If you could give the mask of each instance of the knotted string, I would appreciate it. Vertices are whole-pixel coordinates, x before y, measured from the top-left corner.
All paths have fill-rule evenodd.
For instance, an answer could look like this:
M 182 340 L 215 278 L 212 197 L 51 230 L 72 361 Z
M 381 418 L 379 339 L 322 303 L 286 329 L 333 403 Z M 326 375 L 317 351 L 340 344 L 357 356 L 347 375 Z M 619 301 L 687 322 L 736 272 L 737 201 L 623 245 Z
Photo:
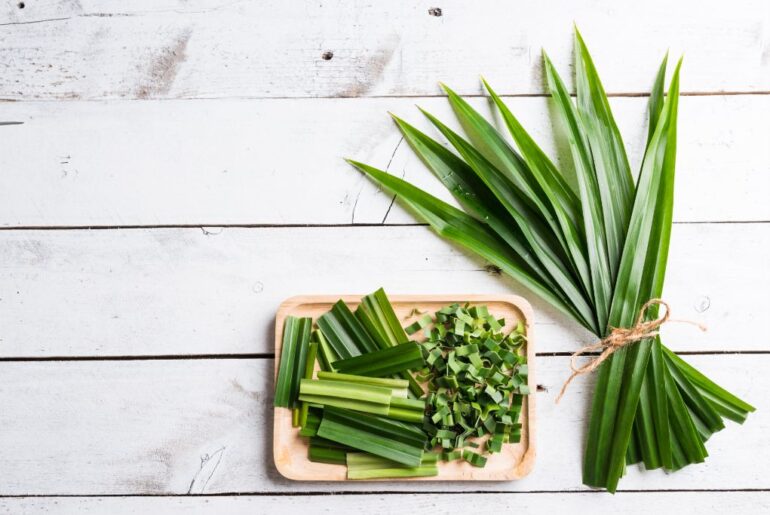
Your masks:
M 657 336 L 662 325 L 667 322 L 677 322 L 693 324 L 699 327 L 702 331 L 706 331 L 706 327 L 695 322 L 684 320 L 670 320 L 670 309 L 667 303 L 660 299 L 651 299 L 641 307 L 634 326 L 627 328 L 613 328 L 607 337 L 595 343 L 585 346 L 571 355 L 570 366 L 573 372 L 563 385 L 555 403 L 560 401 L 570 383 L 579 375 L 589 374 L 594 371 L 615 352 L 621 348 L 638 341 Z M 645 320 L 649 307 L 657 305 L 665 308 L 664 314 L 653 320 Z M 582 355 L 596 351 L 602 351 L 597 357 L 580 367 L 576 366 L 576 359 Z

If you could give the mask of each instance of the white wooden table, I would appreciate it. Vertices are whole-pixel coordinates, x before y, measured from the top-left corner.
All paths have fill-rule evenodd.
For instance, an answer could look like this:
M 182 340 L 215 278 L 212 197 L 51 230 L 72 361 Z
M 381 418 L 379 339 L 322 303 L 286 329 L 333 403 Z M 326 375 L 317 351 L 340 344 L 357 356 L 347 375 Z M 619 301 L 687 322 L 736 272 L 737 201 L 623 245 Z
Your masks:
M 0 512 L 178 513 L 247 513 L 446 512 L 459 510 L 623 513 L 681 511 L 760 512 L 770 510 L 770 337 L 766 327 L 770 305 L 770 9 L 766 0 L 615 1 L 493 2 L 445 0 L 407 2 L 176 0 L 11 0 L 0 7 L 0 118 L 21 123 L 0 129 Z M 744 426 L 733 425 L 712 438 L 708 462 L 671 475 L 630 469 L 616 497 L 582 487 L 580 465 L 591 380 L 579 380 L 559 407 L 552 400 L 567 372 L 568 355 L 591 337 L 536 299 L 539 431 L 536 470 L 524 480 L 507 483 L 293 483 L 278 476 L 271 457 L 272 345 L 273 315 L 282 298 L 301 293 L 367 292 L 383 286 L 392 293 L 528 292 L 434 236 L 341 160 L 346 155 L 382 166 L 438 193 L 441 189 L 405 146 L 385 111 L 392 111 L 421 124 L 415 102 L 451 119 L 436 82 L 443 80 L 484 108 L 478 76 L 484 74 L 549 151 L 554 151 L 541 72 L 540 49 L 546 47 L 561 72 L 570 77 L 573 20 L 578 23 L 593 53 L 634 163 L 639 161 L 648 91 L 662 52 L 685 53 L 675 220 L 665 296 L 677 317 L 701 320 L 711 327 L 705 335 L 685 326 L 665 327 L 665 341 L 716 380 L 759 408 Z

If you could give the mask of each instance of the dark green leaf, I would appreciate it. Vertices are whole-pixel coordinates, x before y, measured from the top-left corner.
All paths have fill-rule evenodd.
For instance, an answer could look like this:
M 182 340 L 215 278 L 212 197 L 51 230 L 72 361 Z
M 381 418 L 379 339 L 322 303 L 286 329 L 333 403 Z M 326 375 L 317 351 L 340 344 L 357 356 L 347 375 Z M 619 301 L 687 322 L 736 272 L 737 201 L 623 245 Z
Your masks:
M 589 145 L 597 182 L 606 240 L 607 256 L 613 286 L 619 264 L 634 197 L 634 185 L 624 145 L 610 108 L 609 103 L 591 57 L 579 32 L 575 29 L 575 47 L 577 98 L 577 111 Z
M 420 218 L 426 221 L 440 235 L 474 252 L 501 269 L 506 273 L 548 301 L 554 306 L 575 319 L 590 330 L 593 326 L 571 307 L 563 301 L 529 272 L 529 266 L 517 255 L 511 252 L 505 243 L 483 223 L 402 180 L 362 163 L 349 161 L 354 166 L 392 192 L 398 195 L 398 200 L 411 210 Z
M 378 346 L 359 321 L 341 299 L 334 304 L 331 310 L 318 318 L 317 323 L 321 331 L 331 347 L 340 358 L 349 358 L 377 350 Z
M 603 332 L 606 328 L 613 283 L 608 260 L 606 243 L 607 239 L 604 226 L 602 211 L 602 202 L 596 175 L 591 157 L 591 152 L 584 128 L 567 90 L 547 56 L 544 54 L 545 68 L 550 92 L 556 104 L 557 111 L 566 127 L 580 192 L 585 243 L 591 274 L 591 290 L 599 330 Z

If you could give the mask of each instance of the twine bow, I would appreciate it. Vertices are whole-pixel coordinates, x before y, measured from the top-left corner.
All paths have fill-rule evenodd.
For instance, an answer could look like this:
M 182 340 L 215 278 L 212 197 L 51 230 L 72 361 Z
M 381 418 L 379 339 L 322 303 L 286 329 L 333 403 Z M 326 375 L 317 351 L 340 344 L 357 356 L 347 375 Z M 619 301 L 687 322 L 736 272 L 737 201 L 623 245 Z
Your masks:
M 695 322 L 684 320 L 670 320 L 670 309 L 668 304 L 660 299 L 651 299 L 641 307 L 634 326 L 627 328 L 612 328 L 608 336 L 597 342 L 586 346 L 572 354 L 570 364 L 573 373 L 565 382 L 557 398 L 556 403 L 560 401 L 570 383 L 579 375 L 589 374 L 594 371 L 617 350 L 632 343 L 659 335 L 659 328 L 668 321 L 693 324 L 705 331 L 706 327 Z M 593 351 L 602 351 L 597 357 L 580 367 L 576 366 L 576 359 L 580 356 Z M 664 314 L 653 320 L 645 320 L 649 308 L 655 305 L 663 306 L 665 309 Z

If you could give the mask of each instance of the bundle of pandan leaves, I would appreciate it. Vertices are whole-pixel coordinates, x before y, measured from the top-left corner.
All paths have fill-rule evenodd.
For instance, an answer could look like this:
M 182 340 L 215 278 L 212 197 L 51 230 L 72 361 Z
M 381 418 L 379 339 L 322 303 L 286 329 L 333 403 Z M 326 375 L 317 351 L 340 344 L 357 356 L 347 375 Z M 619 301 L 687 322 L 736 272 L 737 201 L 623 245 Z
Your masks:
M 639 175 L 634 181 L 623 143 L 597 72 L 580 34 L 575 32 L 576 102 L 572 98 L 548 57 L 544 55 L 545 73 L 559 123 L 566 128 L 574 169 L 559 171 L 487 82 L 484 86 L 510 134 L 513 145 L 463 99 L 447 87 L 443 87 L 464 132 L 465 138 L 423 110 L 456 153 L 399 118 L 394 120 L 413 150 L 454 196 L 463 209 L 456 208 L 398 178 L 360 162 L 349 162 L 390 192 L 418 218 L 428 223 L 438 234 L 489 261 L 597 336 L 601 353 L 584 458 L 583 483 L 615 492 L 627 465 L 642 462 L 647 469 L 675 470 L 706 459 L 705 441 L 724 426 L 724 417 L 741 423 L 754 408 L 718 386 L 663 345 L 655 329 L 660 325 L 660 304 L 647 302 L 662 295 L 672 224 L 680 60 L 664 96 L 666 58 L 661 65 L 650 96 L 648 137 Z M 567 172 L 574 174 L 576 187 L 564 179 Z M 625 339 L 617 330 L 635 333 L 637 337 Z

